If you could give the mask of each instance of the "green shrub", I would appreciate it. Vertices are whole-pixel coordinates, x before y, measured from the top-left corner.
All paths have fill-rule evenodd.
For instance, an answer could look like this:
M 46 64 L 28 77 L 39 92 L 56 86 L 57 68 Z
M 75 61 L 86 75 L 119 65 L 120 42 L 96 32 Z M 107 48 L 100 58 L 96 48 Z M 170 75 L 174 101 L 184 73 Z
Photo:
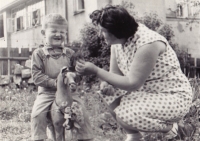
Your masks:
M 98 35 L 98 30 L 92 23 L 89 23 L 85 24 L 83 29 L 81 29 L 80 34 L 81 32 L 80 41 L 78 41 L 74 42 L 72 46 L 80 45 L 78 46 L 80 46 L 79 50 L 80 50 L 85 60 L 88 61 L 92 62 L 99 67 L 108 70 L 110 57 L 110 47 L 106 45 L 104 39 L 100 38 Z M 89 83 L 97 81 L 97 80 L 96 76 L 92 75 L 90 76 L 84 77 L 84 81 L 87 83 Z M 77 43 L 78 42 L 80 43 Z

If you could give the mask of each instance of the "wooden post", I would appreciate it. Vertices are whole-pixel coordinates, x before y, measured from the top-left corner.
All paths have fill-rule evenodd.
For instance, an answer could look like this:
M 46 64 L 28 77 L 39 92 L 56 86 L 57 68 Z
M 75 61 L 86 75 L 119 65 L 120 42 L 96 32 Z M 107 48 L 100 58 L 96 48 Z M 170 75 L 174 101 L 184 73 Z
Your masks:
M 10 60 L 11 59 L 8 59 L 8 75 L 9 79 L 10 77 L 11 69 L 10 71 L 11 65 Z M 8 46 L 7 49 L 7 54 L 8 58 L 9 58 L 10 58 L 10 48 L 12 47 Z
M 194 70 L 194 78 L 197 78 L 196 71 L 197 73 L 197 58 L 194 58 L 194 67 L 195 65 Z
M 30 58 L 30 57 L 32 53 L 32 46 L 29 46 L 29 60 Z
M 18 50 L 19 57 L 21 57 L 21 47 L 19 45 Z M 21 61 L 19 61 L 20 66 L 21 65 Z

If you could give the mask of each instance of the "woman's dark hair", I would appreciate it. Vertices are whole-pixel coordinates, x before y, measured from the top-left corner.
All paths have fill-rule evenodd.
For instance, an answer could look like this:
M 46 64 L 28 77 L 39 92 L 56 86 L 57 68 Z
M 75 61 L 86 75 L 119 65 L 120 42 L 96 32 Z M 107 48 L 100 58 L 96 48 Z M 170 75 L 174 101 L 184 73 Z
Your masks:
M 90 19 L 92 19 L 92 23 L 95 25 L 101 24 L 100 25 L 105 28 L 112 34 L 119 39 L 124 38 L 128 38 L 133 35 L 136 32 L 138 25 L 133 17 L 129 14 L 127 10 L 121 6 L 113 6 L 109 5 L 107 6 L 101 10 L 96 10 L 90 15 Z

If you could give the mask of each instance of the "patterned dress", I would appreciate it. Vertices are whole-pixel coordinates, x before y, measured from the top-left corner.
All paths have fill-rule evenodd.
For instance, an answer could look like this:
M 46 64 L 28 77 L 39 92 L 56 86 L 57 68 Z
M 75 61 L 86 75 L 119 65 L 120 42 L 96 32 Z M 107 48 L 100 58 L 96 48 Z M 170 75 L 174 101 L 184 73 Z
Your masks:
M 116 58 L 118 66 L 122 73 L 126 76 L 130 70 L 131 64 L 138 49 L 144 45 L 152 43 L 156 41 L 160 41 L 166 44 L 166 49 L 164 53 L 160 54 L 152 71 L 142 87 L 136 91 L 130 92 L 125 91 L 116 89 L 114 96 L 103 96 L 107 103 L 109 104 L 119 97 L 122 96 L 119 106 L 114 110 L 118 116 L 125 122 L 135 128 L 141 131 L 159 131 L 164 128 L 165 128 L 168 122 L 175 122 L 181 119 L 189 110 L 192 100 L 192 90 L 189 82 L 185 75 L 181 71 L 179 62 L 175 53 L 165 38 L 156 32 L 149 29 L 145 26 L 140 23 L 134 36 L 130 37 L 127 41 L 123 46 L 119 45 L 114 45 Z

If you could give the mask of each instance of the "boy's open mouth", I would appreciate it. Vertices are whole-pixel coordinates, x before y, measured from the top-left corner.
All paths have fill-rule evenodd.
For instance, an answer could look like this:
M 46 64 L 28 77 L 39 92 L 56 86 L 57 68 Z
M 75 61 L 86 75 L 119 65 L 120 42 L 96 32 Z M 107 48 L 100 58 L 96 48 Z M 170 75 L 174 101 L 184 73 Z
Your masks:
M 52 39 L 57 40 L 61 40 L 61 38 L 59 37 L 55 37 Z

